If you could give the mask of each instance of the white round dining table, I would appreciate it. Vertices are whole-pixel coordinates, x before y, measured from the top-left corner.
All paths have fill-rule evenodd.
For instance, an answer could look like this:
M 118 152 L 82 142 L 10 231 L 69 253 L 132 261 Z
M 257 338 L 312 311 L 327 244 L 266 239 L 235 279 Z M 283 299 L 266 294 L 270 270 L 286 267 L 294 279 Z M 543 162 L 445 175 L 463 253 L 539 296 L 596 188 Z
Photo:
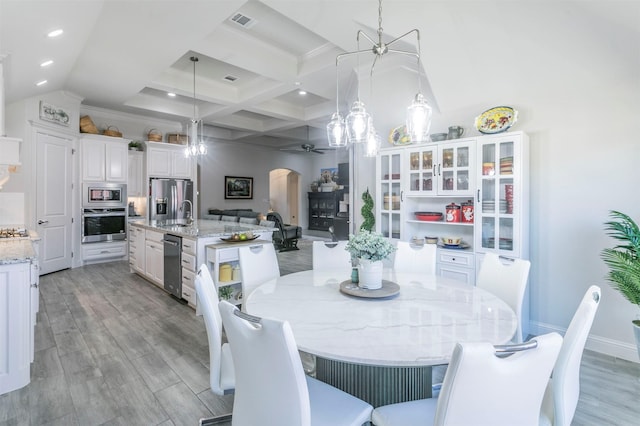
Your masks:
M 253 315 L 284 320 L 290 323 L 298 348 L 317 357 L 319 378 L 367 400 L 374 405 L 431 396 L 431 366 L 448 363 L 456 341 L 487 341 L 493 344 L 506 344 L 515 334 L 517 320 L 514 311 L 503 301 L 489 292 L 463 282 L 440 276 L 397 272 L 391 269 L 383 270 L 383 279 L 399 285 L 399 294 L 384 298 L 372 298 L 351 296 L 340 291 L 340 284 L 350 278 L 350 269 L 330 270 L 332 269 L 304 271 L 283 276 L 266 282 L 251 293 L 246 301 L 246 311 Z M 369 395 L 375 386 L 397 386 L 389 381 L 401 383 L 403 393 L 412 386 L 420 388 L 408 395 L 390 395 L 389 389 L 377 389 L 378 396 Z

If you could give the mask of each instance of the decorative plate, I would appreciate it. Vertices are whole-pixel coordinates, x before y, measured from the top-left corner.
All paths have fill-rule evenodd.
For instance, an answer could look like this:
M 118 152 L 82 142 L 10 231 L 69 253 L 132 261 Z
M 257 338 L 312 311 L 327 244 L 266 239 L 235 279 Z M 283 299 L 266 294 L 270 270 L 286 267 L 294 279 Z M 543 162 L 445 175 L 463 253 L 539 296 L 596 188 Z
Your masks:
M 508 130 L 517 120 L 518 112 L 511 107 L 505 106 L 498 106 L 500 107 L 495 107 L 488 110 L 479 115 L 475 120 L 475 126 L 480 133 L 487 134 L 493 134 L 502 132 Z
M 411 144 L 411 140 L 407 132 L 405 125 L 401 125 L 391 130 L 390 134 L 388 139 L 391 144 L 400 146 L 407 145 Z
M 221 240 L 225 242 L 236 243 L 251 241 L 256 239 L 260 236 L 258 235 L 257 235 L 250 238 L 242 239 L 237 239 L 237 240 L 230 238 L 220 238 Z

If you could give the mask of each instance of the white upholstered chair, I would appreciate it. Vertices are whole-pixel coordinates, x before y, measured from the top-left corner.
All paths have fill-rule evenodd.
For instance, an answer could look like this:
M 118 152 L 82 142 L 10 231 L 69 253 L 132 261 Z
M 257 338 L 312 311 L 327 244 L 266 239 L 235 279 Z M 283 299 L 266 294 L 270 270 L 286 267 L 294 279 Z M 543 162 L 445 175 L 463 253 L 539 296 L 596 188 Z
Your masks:
M 280 277 L 280 272 L 279 265 L 274 246 L 269 242 L 264 244 L 255 244 L 242 246 L 238 249 L 242 283 L 242 299 L 246 300 L 253 291 L 260 285 L 267 281 Z
M 372 409 L 370 405 L 355 397 L 304 374 L 291 328 L 288 322 L 250 316 L 241 312 L 225 300 L 218 304 L 231 349 L 236 369 L 236 387 L 233 410 L 233 426 L 251 426 L 269 424 L 281 426 L 336 426 L 340 425 L 359 426 L 369 421 Z
M 582 356 L 584 349 L 601 297 L 601 291 L 599 287 L 594 285 L 587 290 L 569 325 L 564 337 L 562 347 L 554 368 L 552 378 L 549 382 L 544 396 L 539 425 L 570 426 L 576 410 L 580 392 L 580 380 L 579 375 Z
M 314 270 L 322 268 L 323 269 L 330 269 L 343 268 L 347 270 L 351 268 L 351 255 L 345 248 L 348 241 L 327 242 L 329 241 L 313 241 L 312 254 L 312 267 Z
M 394 270 L 401 272 L 412 272 L 436 275 L 436 244 L 413 245 L 405 241 L 398 241 L 393 266 Z
M 495 254 L 491 253 L 486 253 L 482 261 L 476 282 L 476 286 L 488 291 L 501 299 L 511 307 L 514 311 L 518 320 L 518 326 L 513 341 L 518 343 L 523 341 L 522 328 L 522 311 L 525 292 L 527 285 L 530 267 L 530 261 L 522 259 L 512 259 L 502 258 Z
M 207 267 L 204 263 L 200 268 L 195 279 L 195 285 L 200 311 L 204 317 L 205 327 L 207 332 L 210 358 L 210 384 L 212 392 L 218 395 L 233 393 L 235 386 L 234 368 L 230 348 L 227 343 L 222 344 L 222 323 L 218 306 L 218 294 L 214 283 Z M 201 424 L 214 424 L 231 420 L 229 415 L 201 420 Z
M 561 347 L 562 337 L 556 333 L 544 334 L 526 343 L 500 347 L 495 347 L 488 343 L 467 342 L 457 344 L 452 355 L 451 361 L 447 370 L 439 397 L 393 404 L 376 408 L 372 415 L 372 423 L 377 426 L 417 426 L 432 425 L 443 426 L 447 425 L 502 426 L 537 426 L 541 404 L 547 382 Z

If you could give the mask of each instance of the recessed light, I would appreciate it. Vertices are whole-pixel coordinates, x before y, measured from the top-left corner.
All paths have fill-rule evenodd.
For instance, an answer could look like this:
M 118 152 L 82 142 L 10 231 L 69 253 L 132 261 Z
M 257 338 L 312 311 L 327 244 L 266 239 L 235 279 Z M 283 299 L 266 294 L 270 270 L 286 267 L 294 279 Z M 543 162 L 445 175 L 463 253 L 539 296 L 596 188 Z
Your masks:
M 306 91 L 301 89 L 301 90 L 298 91 L 298 94 L 302 96 L 307 94 L 307 92 Z
M 172 92 L 168 92 L 167 95 L 167 96 L 172 97 L 176 97 L 176 94 Z
M 47 36 L 51 38 L 57 37 L 64 33 L 62 29 L 57 29 L 48 33 Z
M 41 86 L 47 83 L 47 80 L 43 80 L 38 82 L 37 81 L 36 86 Z
M 52 60 L 48 60 L 43 62 L 39 65 L 42 67 L 46 67 L 51 65 L 55 62 Z

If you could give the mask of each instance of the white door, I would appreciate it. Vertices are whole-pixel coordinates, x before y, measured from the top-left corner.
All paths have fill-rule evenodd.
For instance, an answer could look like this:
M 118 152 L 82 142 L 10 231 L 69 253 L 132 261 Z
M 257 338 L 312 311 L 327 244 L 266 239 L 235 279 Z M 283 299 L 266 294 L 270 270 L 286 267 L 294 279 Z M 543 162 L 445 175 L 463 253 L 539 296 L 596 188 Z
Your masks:
M 72 140 L 45 134 L 37 133 L 37 143 L 36 216 L 37 232 L 41 238 L 40 251 L 40 275 L 72 267 Z

